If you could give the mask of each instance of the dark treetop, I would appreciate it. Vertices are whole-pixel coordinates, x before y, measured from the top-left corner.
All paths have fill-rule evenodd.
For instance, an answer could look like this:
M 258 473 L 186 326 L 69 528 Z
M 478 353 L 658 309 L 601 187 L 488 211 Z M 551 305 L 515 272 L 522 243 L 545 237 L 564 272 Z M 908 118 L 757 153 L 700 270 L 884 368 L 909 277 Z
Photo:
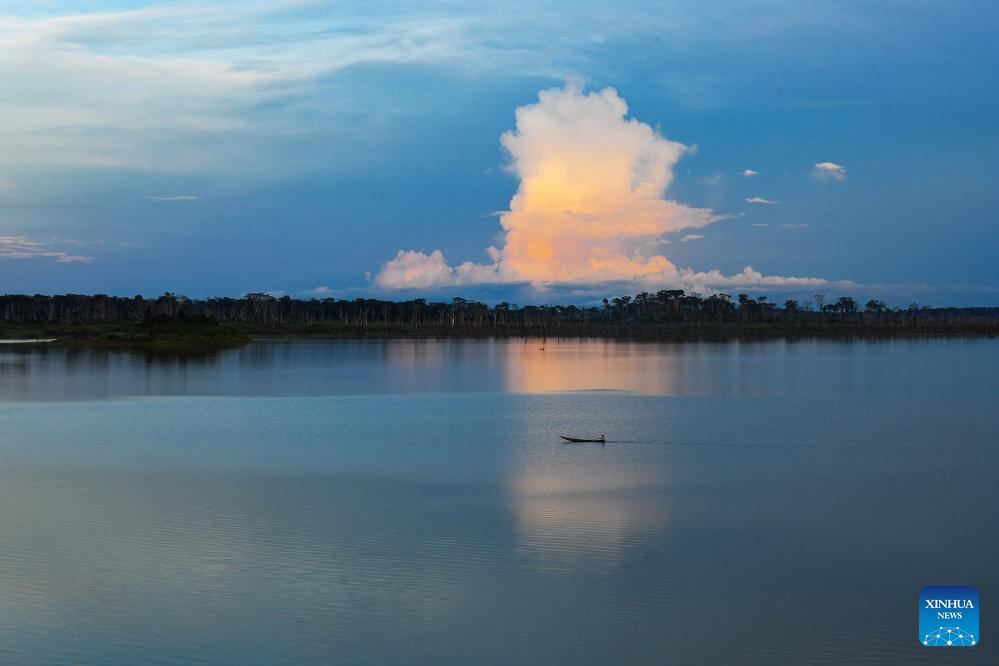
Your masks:
M 449 302 L 430 302 L 421 298 L 401 302 L 372 299 L 339 300 L 332 298 L 303 300 L 252 293 L 240 298 L 191 299 L 168 292 L 157 298 L 74 295 L 0 295 L 0 335 L 15 337 L 56 337 L 64 341 L 129 346 L 170 346 L 176 340 L 182 345 L 231 346 L 248 340 L 247 335 L 348 337 L 425 336 L 529 336 L 630 337 L 654 339 L 817 336 L 999 335 L 999 308 L 933 308 L 913 304 L 906 308 L 888 308 L 882 301 L 870 300 L 862 304 L 848 296 L 830 298 L 818 293 L 803 301 L 770 302 L 766 296 L 715 294 L 707 297 L 677 289 L 605 299 L 598 305 L 517 305 L 503 302 L 492 306 L 458 297 Z

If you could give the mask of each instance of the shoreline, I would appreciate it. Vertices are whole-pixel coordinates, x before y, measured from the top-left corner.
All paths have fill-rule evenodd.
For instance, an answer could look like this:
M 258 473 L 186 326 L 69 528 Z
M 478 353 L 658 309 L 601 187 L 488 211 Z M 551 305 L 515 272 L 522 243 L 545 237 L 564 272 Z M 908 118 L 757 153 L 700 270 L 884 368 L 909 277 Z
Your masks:
M 854 325 L 845 325 L 841 322 L 824 326 L 768 326 L 757 323 L 737 324 L 655 324 L 635 323 L 617 326 L 500 327 L 407 327 L 378 325 L 356 326 L 251 326 L 235 324 L 217 324 L 207 327 L 149 332 L 136 322 L 119 323 L 19 325 L 0 327 L 0 345 L 23 347 L 50 346 L 134 351 L 180 355 L 209 353 L 242 347 L 252 342 L 272 340 L 482 340 L 490 339 L 557 340 L 599 340 L 672 343 L 826 339 L 841 341 L 940 338 L 999 338 L 999 324 L 971 324 L 960 322 L 924 322 L 919 326 L 882 326 L 859 322 Z

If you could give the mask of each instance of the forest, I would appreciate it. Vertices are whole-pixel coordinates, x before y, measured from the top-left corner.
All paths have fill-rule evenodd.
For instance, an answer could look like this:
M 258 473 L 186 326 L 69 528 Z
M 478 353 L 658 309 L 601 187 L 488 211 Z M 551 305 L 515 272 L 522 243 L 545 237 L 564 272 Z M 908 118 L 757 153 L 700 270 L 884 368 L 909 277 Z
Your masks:
M 802 301 L 790 299 L 777 304 L 765 296 L 717 294 L 706 296 L 677 289 L 608 298 L 591 305 L 519 305 L 503 302 L 492 305 L 456 297 L 445 303 L 418 299 L 395 301 L 361 298 L 342 300 L 330 298 L 304 300 L 253 292 L 240 298 L 194 299 L 168 292 L 154 298 L 99 295 L 0 295 L 0 331 L 84 337 L 106 325 L 123 326 L 167 318 L 201 318 L 251 336 L 387 337 L 392 336 L 568 336 L 674 338 L 893 335 L 999 335 L 999 308 L 935 308 L 913 304 L 904 308 L 890 308 L 882 301 L 872 299 L 862 303 L 849 296 L 831 298 L 816 293 Z

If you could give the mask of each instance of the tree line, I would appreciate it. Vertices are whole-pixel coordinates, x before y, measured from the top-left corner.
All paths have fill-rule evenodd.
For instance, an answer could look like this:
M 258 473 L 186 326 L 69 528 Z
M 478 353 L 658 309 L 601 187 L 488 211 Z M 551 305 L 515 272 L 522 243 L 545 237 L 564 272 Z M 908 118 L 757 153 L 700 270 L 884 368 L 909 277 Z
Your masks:
M 151 317 L 202 316 L 255 331 L 324 329 L 329 330 L 397 331 L 432 334 L 561 334 L 570 335 L 630 333 L 673 330 L 756 330 L 779 329 L 785 332 L 911 330 L 996 333 L 999 329 L 999 308 L 933 308 L 913 303 L 906 308 L 889 308 L 883 301 L 872 299 L 862 303 L 849 296 L 832 298 L 816 293 L 807 298 L 773 302 L 766 296 L 718 293 L 707 296 L 675 289 L 612 297 L 590 305 L 519 305 L 503 302 L 493 305 L 457 297 L 447 302 L 436 302 L 421 298 L 399 301 L 359 298 L 352 299 L 316 298 L 305 300 L 254 292 L 239 298 L 194 299 L 168 292 L 154 298 L 95 295 L 0 295 L 0 322 L 7 325 L 141 322 Z

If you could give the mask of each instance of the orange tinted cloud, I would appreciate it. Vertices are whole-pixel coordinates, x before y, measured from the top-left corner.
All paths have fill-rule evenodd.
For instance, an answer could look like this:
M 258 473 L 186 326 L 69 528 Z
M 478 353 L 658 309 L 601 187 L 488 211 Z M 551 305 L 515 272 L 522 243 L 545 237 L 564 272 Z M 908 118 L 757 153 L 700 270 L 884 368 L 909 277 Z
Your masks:
M 374 278 L 375 285 L 387 289 L 419 288 L 492 282 L 528 282 L 539 286 L 552 283 L 589 285 L 615 281 L 670 284 L 717 275 L 730 284 L 730 279 L 715 272 L 701 273 L 679 268 L 657 251 L 664 234 L 704 227 L 722 218 L 711 210 L 683 205 L 666 197 L 676 164 L 690 148 L 669 139 L 645 123 L 629 117 L 627 104 L 612 87 L 598 92 L 584 92 L 578 83 L 570 82 L 563 87 L 541 91 L 537 102 L 516 109 L 516 128 L 503 134 L 501 141 L 511 158 L 508 168 L 520 181 L 508 210 L 499 214 L 502 231 L 497 247 L 487 248 L 492 264 L 465 263 L 452 268 L 438 250 L 430 254 L 401 250 Z
M 710 211 L 688 207 L 663 197 L 672 180 L 673 169 L 688 147 L 667 139 L 646 124 L 627 117 L 627 104 L 612 88 L 586 94 L 572 82 L 564 88 L 541 91 L 538 102 L 516 110 L 516 130 L 503 134 L 502 143 L 512 157 L 510 169 L 520 180 L 520 186 L 507 211 L 500 219 L 505 234 L 498 261 L 502 275 L 532 282 L 594 282 L 629 279 L 676 269 L 665 257 L 641 251 L 648 242 L 667 232 L 707 225 L 719 218 Z

